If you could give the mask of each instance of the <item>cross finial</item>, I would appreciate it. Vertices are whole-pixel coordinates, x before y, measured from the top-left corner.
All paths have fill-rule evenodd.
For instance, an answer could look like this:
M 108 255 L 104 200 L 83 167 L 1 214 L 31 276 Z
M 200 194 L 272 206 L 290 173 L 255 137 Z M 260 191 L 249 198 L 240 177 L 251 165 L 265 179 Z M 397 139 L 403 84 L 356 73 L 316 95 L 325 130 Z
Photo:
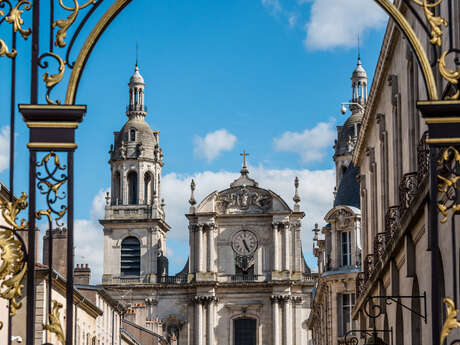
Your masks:
M 136 68 L 138 65 L 138 41 L 136 41 Z
M 243 164 L 242 168 L 240 172 L 242 173 L 240 174 L 248 174 L 249 172 L 247 168 L 246 161 L 246 157 L 250 154 L 245 152 L 247 151 L 243 150 L 243 151 L 243 152 L 239 155 L 243 157 Z
M 360 40 L 359 31 L 358 34 L 358 62 L 360 59 Z

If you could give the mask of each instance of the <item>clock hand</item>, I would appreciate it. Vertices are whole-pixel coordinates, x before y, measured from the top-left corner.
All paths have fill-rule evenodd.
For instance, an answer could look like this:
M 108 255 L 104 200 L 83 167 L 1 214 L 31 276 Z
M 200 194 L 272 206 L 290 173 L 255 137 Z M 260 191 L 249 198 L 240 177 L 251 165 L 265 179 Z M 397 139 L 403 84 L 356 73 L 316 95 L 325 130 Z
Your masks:
M 245 240 L 243 238 L 243 243 L 247 251 L 249 252 L 250 250 Z

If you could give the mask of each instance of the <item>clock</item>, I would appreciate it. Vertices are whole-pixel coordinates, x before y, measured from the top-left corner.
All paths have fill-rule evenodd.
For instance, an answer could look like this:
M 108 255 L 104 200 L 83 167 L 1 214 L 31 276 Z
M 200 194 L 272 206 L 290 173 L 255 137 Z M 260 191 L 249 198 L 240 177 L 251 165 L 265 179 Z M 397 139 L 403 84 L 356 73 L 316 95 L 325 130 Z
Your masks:
M 232 248 L 238 255 L 243 256 L 249 256 L 255 252 L 258 246 L 258 241 L 256 235 L 252 232 L 248 230 L 241 230 L 236 233 L 233 237 L 232 242 Z

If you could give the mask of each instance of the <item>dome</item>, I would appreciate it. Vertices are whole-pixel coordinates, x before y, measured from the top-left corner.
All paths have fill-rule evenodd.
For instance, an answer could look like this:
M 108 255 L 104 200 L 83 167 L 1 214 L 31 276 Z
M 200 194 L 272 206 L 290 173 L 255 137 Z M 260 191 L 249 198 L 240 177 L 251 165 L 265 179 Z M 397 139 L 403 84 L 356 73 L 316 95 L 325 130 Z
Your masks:
M 129 84 L 145 84 L 144 80 L 139 71 L 139 69 L 137 65 L 136 65 L 134 74 L 132 75 L 130 79 L 130 83 Z
M 356 79 L 365 78 L 367 79 L 367 74 L 363 67 L 361 62 L 359 58 L 357 66 L 354 71 L 352 75 L 352 79 Z
M 128 158 L 137 158 L 140 150 L 142 150 L 142 157 L 152 159 L 154 159 L 154 154 L 155 148 L 158 143 L 156 137 L 148 123 L 144 119 L 143 117 L 131 117 L 125 124 L 116 136 L 115 145 L 115 150 L 116 156 L 113 158 L 118 158 L 122 157 L 123 145 L 126 146 L 126 151 L 125 156 Z

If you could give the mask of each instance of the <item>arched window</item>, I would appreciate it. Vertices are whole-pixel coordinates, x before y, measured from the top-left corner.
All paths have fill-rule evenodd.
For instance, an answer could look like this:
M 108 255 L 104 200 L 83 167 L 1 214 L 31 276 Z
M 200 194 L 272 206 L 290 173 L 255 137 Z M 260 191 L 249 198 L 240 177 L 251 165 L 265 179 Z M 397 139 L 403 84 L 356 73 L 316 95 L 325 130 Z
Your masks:
M 136 139 L 136 130 L 134 129 L 130 129 L 130 141 L 135 141 Z
M 138 239 L 132 236 L 126 238 L 122 241 L 121 248 L 121 276 L 140 276 L 140 243 Z
M 144 176 L 144 200 L 145 204 L 152 204 L 153 202 L 154 189 L 153 176 L 150 172 L 146 172 Z
M 128 175 L 127 179 L 128 185 L 128 204 L 137 204 L 138 202 L 138 183 L 137 174 L 135 171 L 131 171 Z
M 113 194 L 112 203 L 116 205 L 120 204 L 122 202 L 121 197 L 121 177 L 119 172 L 117 171 L 116 171 L 113 177 Z
M 257 325 L 257 320 L 250 318 L 240 318 L 233 321 L 234 335 L 234 344 L 237 345 L 241 344 L 250 345 L 256 345 L 256 341 Z

